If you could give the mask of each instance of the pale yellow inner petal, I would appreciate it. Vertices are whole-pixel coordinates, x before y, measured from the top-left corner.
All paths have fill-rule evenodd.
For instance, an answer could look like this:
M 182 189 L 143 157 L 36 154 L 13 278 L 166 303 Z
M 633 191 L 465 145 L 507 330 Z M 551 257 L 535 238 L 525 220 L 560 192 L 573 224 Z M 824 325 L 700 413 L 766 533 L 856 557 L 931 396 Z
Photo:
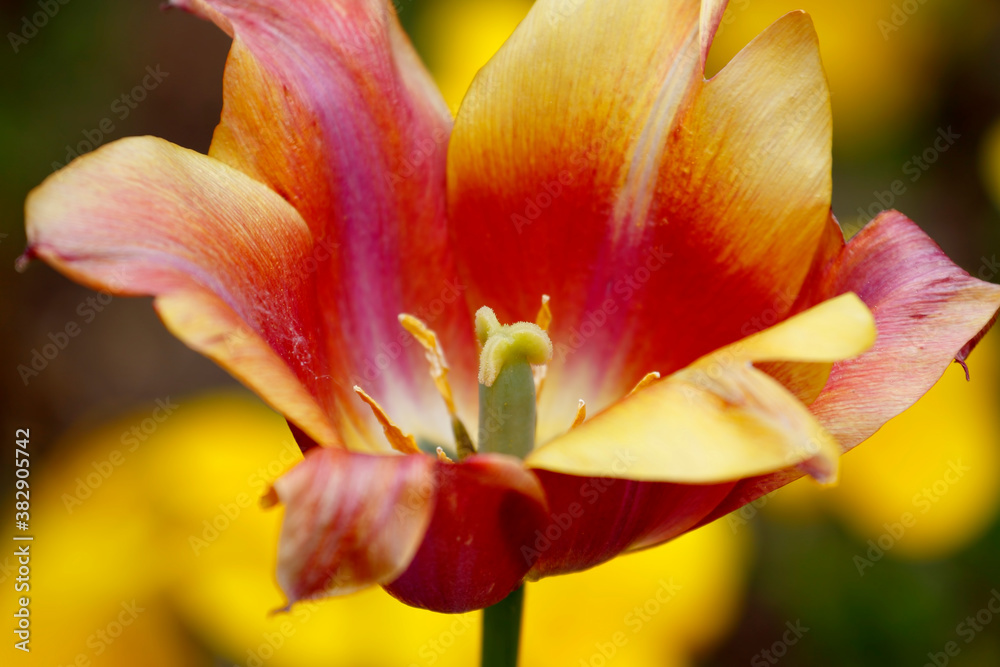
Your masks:
M 776 326 L 712 353 L 677 373 L 637 390 L 606 410 L 535 451 L 527 459 L 527 465 L 571 474 L 686 483 L 713 483 L 733 480 L 796 466 L 824 483 L 835 482 L 841 447 L 819 423 L 806 406 L 776 380 L 751 365 L 755 360 L 825 362 L 858 356 L 874 342 L 874 321 L 866 306 L 852 293 L 825 302 Z

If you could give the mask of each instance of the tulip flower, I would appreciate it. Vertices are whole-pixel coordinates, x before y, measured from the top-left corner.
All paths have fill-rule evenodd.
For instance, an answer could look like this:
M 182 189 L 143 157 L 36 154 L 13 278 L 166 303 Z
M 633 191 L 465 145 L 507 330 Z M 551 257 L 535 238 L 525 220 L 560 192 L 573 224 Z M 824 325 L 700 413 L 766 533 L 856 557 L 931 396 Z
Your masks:
M 442 615 L 402 605 L 376 587 L 336 603 L 312 602 L 296 605 L 289 614 L 263 614 L 284 602 L 270 573 L 281 516 L 256 506 L 253 495 L 288 462 L 302 459 L 282 419 L 243 392 L 227 392 L 170 397 L 180 407 L 136 448 L 122 446 L 121 437 L 146 420 L 156 406 L 151 402 L 108 421 L 79 425 L 54 444 L 58 453 L 32 472 L 34 538 L 47 547 L 33 554 L 31 566 L 47 575 L 32 581 L 32 662 L 42 665 L 90 664 L 105 667 L 172 667 L 216 664 L 279 667 L 397 667 L 410 664 L 463 667 L 475 662 L 478 614 Z M 523 665 L 543 667 L 589 659 L 596 639 L 623 629 L 629 634 L 628 647 L 616 647 L 615 665 L 685 665 L 725 637 L 738 617 L 745 593 L 750 532 L 734 533 L 723 521 L 666 547 L 614 561 L 572 577 L 554 577 L 534 585 L 525 602 L 531 623 L 525 630 Z M 122 629 L 116 622 L 124 603 L 142 608 L 139 617 Z M 16 556 L 0 555 L 0 572 L 9 568 L 7 585 L 15 583 Z M 634 608 L 675 593 L 653 617 Z M 19 595 L 0 596 L 0 614 L 14 614 Z M 102 464 L 114 468 L 104 479 L 95 471 Z M 384 627 L 394 627 L 393 642 L 385 641 Z M 185 479 L 184 494 L 177 493 L 179 477 Z M 6 526 L 15 534 L 12 515 Z
M 224 109 L 207 156 L 149 137 L 119 140 L 77 160 L 36 188 L 27 201 L 28 252 L 84 284 L 119 294 L 150 295 L 164 324 L 189 346 L 218 362 L 286 417 L 306 458 L 276 483 L 266 499 L 286 508 L 278 556 L 278 580 L 291 603 L 380 585 L 406 604 L 447 613 L 489 607 L 484 647 L 501 652 L 516 644 L 518 594 L 523 581 L 584 570 L 618 555 L 668 541 L 803 475 L 835 482 L 839 457 L 919 398 L 955 359 L 964 361 L 1000 307 L 1000 288 L 968 276 L 904 215 L 887 211 L 847 243 L 831 213 L 830 99 L 811 20 L 799 11 L 777 21 L 708 81 L 704 62 L 725 4 L 722 0 L 540 0 L 475 80 L 453 120 L 385 0 L 174 0 L 173 4 L 213 21 L 234 38 L 224 78 Z M 492 626 L 509 631 L 494 647 Z

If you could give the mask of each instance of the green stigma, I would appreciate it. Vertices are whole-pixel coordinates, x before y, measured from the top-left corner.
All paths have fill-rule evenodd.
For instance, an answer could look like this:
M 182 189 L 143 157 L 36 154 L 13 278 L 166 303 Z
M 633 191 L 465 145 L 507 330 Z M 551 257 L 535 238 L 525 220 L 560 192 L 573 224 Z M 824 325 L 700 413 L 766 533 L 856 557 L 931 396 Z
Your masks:
M 479 426 L 478 451 L 502 453 L 524 458 L 534 447 L 536 419 L 536 399 L 534 375 L 530 366 L 546 364 L 553 355 L 553 346 L 547 334 L 536 324 L 524 322 L 508 325 L 501 325 L 492 309 L 484 306 L 477 311 L 475 321 L 476 334 L 482 348 L 479 371 Z

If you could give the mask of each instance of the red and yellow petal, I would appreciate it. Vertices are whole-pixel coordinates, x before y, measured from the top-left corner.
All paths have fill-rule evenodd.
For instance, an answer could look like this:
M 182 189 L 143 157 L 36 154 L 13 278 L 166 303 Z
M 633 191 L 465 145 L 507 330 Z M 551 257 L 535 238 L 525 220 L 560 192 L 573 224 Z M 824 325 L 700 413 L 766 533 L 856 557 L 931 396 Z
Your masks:
M 703 357 L 684 370 L 644 388 L 532 453 L 525 463 L 536 468 L 550 505 L 550 520 L 534 545 L 536 561 L 531 578 L 586 569 L 626 551 L 644 548 L 667 541 L 717 516 L 720 507 L 738 496 L 747 478 L 791 467 L 796 475 L 807 473 L 825 482 L 835 479 L 841 449 L 799 399 L 777 381 L 752 367 L 752 362 L 773 361 L 828 369 L 833 361 L 861 353 L 874 342 L 874 321 L 866 306 L 852 293 L 822 303 L 777 325 Z
M 434 512 L 437 488 L 433 459 L 425 455 L 389 456 L 357 454 L 334 448 L 316 448 L 307 453 L 305 460 L 274 483 L 276 499 L 286 506 L 278 557 L 278 581 L 291 603 L 306 599 L 351 593 L 369 586 L 390 582 L 406 570 L 421 544 Z
M 169 328 L 187 344 L 218 362 L 319 442 L 337 443 L 339 427 L 333 419 L 335 402 L 327 379 L 331 366 L 324 343 L 325 327 L 314 307 L 316 277 L 305 270 L 313 249 L 313 236 L 299 214 L 287 202 L 260 183 L 215 160 L 153 137 L 120 140 L 81 158 L 48 179 L 30 194 L 25 208 L 29 255 L 40 257 L 64 273 L 88 286 L 115 294 L 156 296 L 156 307 Z
M 620 7 L 620 2 L 538 2 L 512 37 L 477 77 L 458 115 L 449 155 L 449 198 L 455 235 L 473 300 L 492 304 L 502 319 L 530 319 L 540 294 L 551 294 L 555 317 L 551 333 L 556 349 L 542 403 L 541 441 L 554 437 L 560 423 L 570 423 L 581 391 L 590 406 L 600 409 L 614 401 L 650 370 L 671 374 L 700 356 L 740 338 L 745 323 L 772 310 L 775 322 L 789 313 L 809 268 L 800 258 L 814 256 L 828 227 L 830 195 L 830 120 L 829 97 L 810 20 L 803 14 L 788 15 L 759 37 L 711 81 L 704 81 L 701 56 L 719 19 L 720 3 L 649 0 Z
M 450 614 L 482 608 L 498 602 L 519 586 L 534 562 L 525 550 L 534 541 L 536 532 L 544 526 L 547 505 L 540 481 L 515 458 L 499 455 L 474 455 L 456 464 L 425 455 L 374 456 L 330 448 L 316 448 L 307 453 L 305 460 L 274 484 L 274 499 L 286 506 L 279 551 L 278 579 L 290 602 L 351 592 L 381 583 L 391 595 L 410 605 Z
M 234 38 L 225 74 L 223 114 L 209 154 L 264 183 L 291 203 L 311 229 L 317 245 L 329 250 L 329 257 L 317 264 L 317 305 L 328 331 L 327 350 L 337 382 L 331 391 L 359 425 L 359 438 L 378 438 L 379 428 L 353 393 L 355 383 L 380 402 L 409 433 L 439 442 L 451 436 L 449 415 L 435 395 L 421 351 L 399 327 L 397 316 L 405 311 L 421 318 L 440 335 L 456 378 L 474 382 L 475 346 L 464 298 L 465 286 L 456 277 L 445 220 L 445 160 L 451 125 L 449 112 L 398 23 L 391 3 L 386 0 L 308 0 L 298 1 L 175 0 L 171 3 L 214 21 Z
M 717 484 L 796 466 L 825 482 L 834 480 L 841 449 L 805 405 L 777 381 L 751 365 L 758 361 L 791 361 L 822 364 L 858 355 L 870 347 L 874 339 L 874 322 L 868 309 L 855 295 L 848 294 L 823 303 L 784 322 L 703 357 L 690 366 L 625 397 L 615 405 L 532 452 L 526 459 L 526 465 L 569 474 L 688 484 Z
M 964 360 L 972 345 L 992 323 L 1000 306 L 1000 286 L 978 280 L 954 264 L 920 228 L 897 211 L 884 212 L 850 240 L 804 290 L 804 300 L 820 300 L 847 291 L 854 291 L 874 313 L 878 337 L 872 349 L 856 358 L 834 363 L 828 381 L 809 409 L 845 450 L 857 445 L 924 395 L 957 357 Z M 803 473 L 793 468 L 740 481 L 727 498 L 705 521 L 711 521 L 797 479 Z
M 711 80 L 700 83 L 692 102 L 676 122 L 655 177 L 655 191 L 646 207 L 637 210 L 636 222 L 644 219 L 648 229 L 631 237 L 637 248 L 660 247 L 675 253 L 622 308 L 629 323 L 625 339 L 635 342 L 621 361 L 619 374 L 629 380 L 653 369 L 669 374 L 699 356 L 745 336 L 755 320 L 773 323 L 788 315 L 810 267 L 802 258 L 814 256 L 828 229 L 831 189 L 831 119 L 829 95 L 812 22 L 806 14 L 797 11 L 782 18 L 755 39 Z
M 446 613 L 457 613 L 490 606 L 502 600 L 519 586 L 534 563 L 529 549 L 539 531 L 544 527 L 547 507 L 544 492 L 535 475 L 524 468 L 519 460 L 502 454 L 473 455 L 459 463 L 436 462 L 437 495 L 433 517 L 423 542 L 412 563 L 400 577 L 385 587 L 390 594 L 409 605 Z
M 626 180 L 629 163 L 649 152 L 639 137 L 660 133 L 670 125 L 697 73 L 699 5 L 695 0 L 589 0 L 571 3 L 543 0 L 535 4 L 506 43 L 476 77 L 459 110 L 449 152 L 448 172 L 450 216 L 462 269 L 470 284 L 470 303 L 490 304 L 502 321 L 533 320 L 541 294 L 553 296 L 553 341 L 567 343 L 588 310 L 600 309 L 604 275 L 594 275 L 616 252 L 609 242 L 611 209 Z M 562 395 L 568 381 L 559 378 L 566 364 L 590 365 L 574 346 L 568 355 L 557 351 L 541 401 L 540 439 L 545 440 L 555 432 L 548 424 L 571 423 L 579 395 Z M 597 396 L 585 396 L 589 404 L 595 404 Z M 588 336 L 588 350 L 596 347 Z
M 704 357 L 685 370 L 644 389 L 532 454 L 526 463 L 544 468 L 535 471 L 545 490 L 550 509 L 549 520 L 531 547 L 536 561 L 529 577 L 536 578 L 587 569 L 623 552 L 657 545 L 700 525 L 745 482 L 739 478 L 754 474 L 757 465 L 779 470 L 795 458 L 801 469 L 824 479 L 834 475 L 841 450 L 799 401 L 773 380 L 746 365 L 772 359 L 828 369 L 831 361 L 856 355 L 874 343 L 873 316 L 855 295 L 849 294 L 831 300 Z M 770 448 L 776 443 L 786 443 L 779 453 Z M 711 398 L 724 407 L 713 412 Z M 707 417 L 704 423 L 696 423 L 701 412 Z M 628 424 L 642 424 L 642 428 L 629 429 Z
M 524 551 L 533 563 L 529 578 L 534 579 L 584 570 L 611 559 L 625 551 L 656 545 L 682 534 L 698 523 L 724 499 L 733 486 L 732 482 L 709 485 L 692 485 L 639 481 L 601 477 L 581 477 L 537 469 L 536 473 L 544 489 L 549 507 L 549 517 Z
M 727 7 L 729 0 L 702 0 L 701 4 L 700 25 L 700 35 L 701 65 L 703 72 L 708 54 Z

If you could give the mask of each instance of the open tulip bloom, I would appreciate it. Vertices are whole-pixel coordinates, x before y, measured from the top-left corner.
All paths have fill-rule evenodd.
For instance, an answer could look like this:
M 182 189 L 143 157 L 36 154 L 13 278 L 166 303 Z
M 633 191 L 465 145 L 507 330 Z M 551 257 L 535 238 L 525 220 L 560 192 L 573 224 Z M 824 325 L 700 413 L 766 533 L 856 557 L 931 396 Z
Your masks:
M 884 212 L 847 243 L 831 211 L 831 117 L 829 94 L 811 21 L 800 11 L 783 16 L 708 81 L 705 61 L 725 0 L 540 0 L 473 83 L 454 121 L 385 0 L 174 0 L 172 4 L 213 21 L 234 38 L 224 77 L 224 108 L 207 157 L 153 137 L 125 138 L 78 159 L 33 190 L 26 205 L 28 250 L 78 282 L 120 295 L 151 295 L 164 324 L 185 343 L 219 363 L 287 418 L 305 459 L 277 481 L 266 499 L 286 508 L 278 555 L 278 580 L 290 603 L 379 585 L 406 604 L 447 613 L 487 608 L 486 660 L 513 662 L 522 582 L 578 571 L 693 530 L 803 475 L 835 482 L 840 457 L 926 393 L 953 360 L 962 363 L 1000 308 L 1000 287 L 969 277 L 902 213 Z

